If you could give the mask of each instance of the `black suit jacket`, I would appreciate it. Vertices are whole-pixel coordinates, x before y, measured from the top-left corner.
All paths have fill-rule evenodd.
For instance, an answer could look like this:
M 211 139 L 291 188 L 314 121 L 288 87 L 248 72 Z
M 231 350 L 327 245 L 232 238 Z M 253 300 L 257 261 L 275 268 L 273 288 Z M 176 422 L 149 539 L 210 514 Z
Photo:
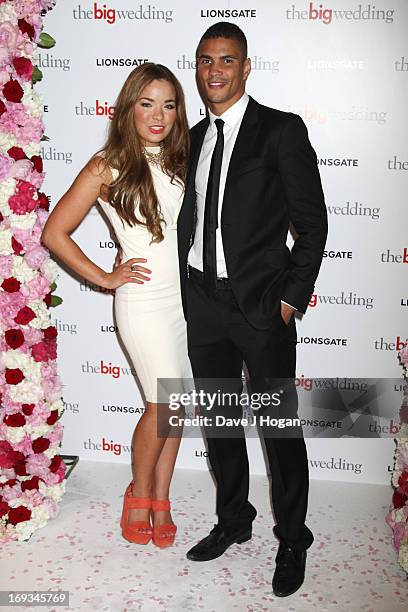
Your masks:
M 280 300 L 287 302 L 302 312 L 306 311 L 320 267 L 327 235 L 327 213 L 315 153 L 309 141 L 306 127 L 299 116 L 262 106 L 250 97 L 233 150 L 227 175 L 221 217 L 221 229 L 228 276 L 239 307 L 250 324 L 259 329 L 268 329 L 280 314 Z M 178 219 L 178 247 L 183 307 L 187 318 L 186 303 L 187 258 L 194 237 L 196 205 L 195 178 L 198 160 L 209 121 L 208 116 L 191 129 L 191 154 L 184 199 Z M 291 251 L 285 246 L 290 221 L 298 235 Z

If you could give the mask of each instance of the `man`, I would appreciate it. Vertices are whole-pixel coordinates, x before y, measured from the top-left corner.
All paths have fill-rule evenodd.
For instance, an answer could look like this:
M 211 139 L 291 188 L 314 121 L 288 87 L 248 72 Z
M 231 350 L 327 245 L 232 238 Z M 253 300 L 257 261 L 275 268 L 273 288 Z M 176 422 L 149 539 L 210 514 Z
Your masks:
M 315 153 L 310 144 L 304 124 L 299 116 L 262 106 L 246 94 L 245 87 L 251 68 L 245 35 L 235 24 L 223 22 L 211 26 L 202 37 L 197 49 L 197 83 L 209 115 L 191 130 L 192 151 L 184 201 L 178 220 L 179 257 L 183 306 L 187 322 L 189 351 L 194 377 L 201 380 L 221 379 L 240 381 L 244 361 L 255 389 L 267 388 L 270 378 L 295 378 L 296 331 L 293 313 L 306 311 L 320 266 L 327 234 L 327 217 Z M 306 552 L 314 537 L 305 524 L 308 492 L 308 465 L 304 437 L 271 437 L 265 429 L 264 440 L 272 477 L 272 498 L 276 522 L 274 532 L 280 541 L 272 584 L 275 595 L 286 596 L 296 591 L 304 580 Z M 209 458 L 217 484 L 217 524 L 210 533 L 186 554 L 191 561 L 206 561 L 222 555 L 230 545 L 250 540 L 256 510 L 248 500 L 249 476 L 248 460 L 244 435 L 222 437 L 206 430 Z M 290 222 L 298 236 L 291 251 L 285 246 Z

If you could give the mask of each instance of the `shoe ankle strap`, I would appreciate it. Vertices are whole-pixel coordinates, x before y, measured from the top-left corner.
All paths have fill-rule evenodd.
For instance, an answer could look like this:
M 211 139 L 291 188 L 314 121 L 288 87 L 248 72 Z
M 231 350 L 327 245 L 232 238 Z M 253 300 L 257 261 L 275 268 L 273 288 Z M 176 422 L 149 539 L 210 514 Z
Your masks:
M 166 511 L 170 510 L 170 502 L 167 498 L 167 500 L 152 500 L 151 505 L 154 512 L 161 511 Z

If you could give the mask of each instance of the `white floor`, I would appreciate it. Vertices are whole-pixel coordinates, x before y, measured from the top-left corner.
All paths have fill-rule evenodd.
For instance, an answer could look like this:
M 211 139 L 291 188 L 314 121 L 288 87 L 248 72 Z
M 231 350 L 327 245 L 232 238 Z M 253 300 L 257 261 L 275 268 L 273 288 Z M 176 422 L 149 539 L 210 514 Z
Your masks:
M 398 564 L 392 547 L 390 530 L 384 521 L 390 499 L 390 487 L 311 481 L 308 523 L 315 536 L 315 542 L 309 550 L 306 579 L 301 589 L 289 598 L 279 599 L 272 595 L 271 584 L 277 545 L 272 529 L 267 477 L 253 476 L 251 482 L 251 499 L 258 511 L 252 540 L 242 545 L 233 545 L 221 558 L 205 563 L 194 563 L 185 559 L 185 552 L 211 529 L 215 521 L 213 482 L 208 472 L 177 470 L 172 484 L 173 517 L 178 526 L 178 538 L 173 547 L 161 551 L 151 544 L 144 546 L 132 545 L 122 539 L 119 526 L 123 492 L 130 478 L 128 466 L 80 461 L 67 481 L 67 489 L 58 517 L 24 543 L 9 543 L 4 547 L 0 564 L 0 590 L 70 590 L 70 607 L 9 608 L 15 610 L 66 610 L 123 612 L 132 610 L 177 612 L 282 611 L 400 612 L 408 610 L 408 580 Z

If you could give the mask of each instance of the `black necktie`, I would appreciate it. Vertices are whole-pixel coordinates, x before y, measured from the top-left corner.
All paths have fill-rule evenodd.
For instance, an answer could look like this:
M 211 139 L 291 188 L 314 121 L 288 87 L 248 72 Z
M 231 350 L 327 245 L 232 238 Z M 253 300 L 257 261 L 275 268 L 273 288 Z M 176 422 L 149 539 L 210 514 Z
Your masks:
M 218 225 L 218 208 L 219 192 L 221 168 L 223 155 L 224 142 L 223 127 L 225 122 L 221 119 L 216 119 L 214 122 L 217 128 L 217 139 L 212 155 L 207 185 L 204 215 L 203 246 L 203 267 L 204 281 L 208 288 L 215 289 L 216 285 L 217 270 L 216 261 L 216 229 Z

